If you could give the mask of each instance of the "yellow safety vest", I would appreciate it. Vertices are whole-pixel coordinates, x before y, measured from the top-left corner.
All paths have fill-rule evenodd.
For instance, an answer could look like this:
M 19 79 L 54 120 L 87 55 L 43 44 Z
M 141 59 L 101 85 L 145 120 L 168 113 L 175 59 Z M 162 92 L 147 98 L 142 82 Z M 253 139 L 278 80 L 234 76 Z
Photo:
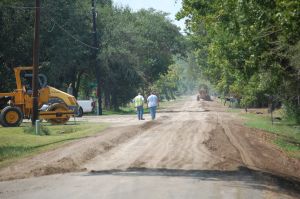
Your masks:
M 136 96 L 134 99 L 134 101 L 135 107 L 142 106 L 143 106 L 144 100 L 142 96 Z

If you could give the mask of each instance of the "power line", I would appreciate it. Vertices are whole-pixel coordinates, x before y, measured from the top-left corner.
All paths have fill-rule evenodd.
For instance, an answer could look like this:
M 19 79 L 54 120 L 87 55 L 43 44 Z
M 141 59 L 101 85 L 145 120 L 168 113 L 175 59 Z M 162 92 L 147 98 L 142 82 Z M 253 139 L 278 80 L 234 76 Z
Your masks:
M 97 50 L 100 48 L 95 47 L 85 43 L 84 42 L 80 40 L 76 37 L 70 33 L 64 28 L 59 24 L 52 18 L 51 17 L 51 21 L 54 22 L 55 26 L 56 24 L 57 26 L 58 27 L 63 31 L 69 36 L 74 39 L 74 40 L 87 47 L 93 49 Z
M 31 10 L 33 11 L 37 8 L 33 6 L 22 6 L 6 5 L 0 5 L 0 8 L 5 8 L 18 9 Z M 81 11 L 85 9 L 83 8 L 59 8 L 62 10 L 71 10 L 75 11 L 79 10 Z M 51 10 L 51 8 L 45 7 L 40 7 L 40 9 L 49 10 Z
M 1 8 L 5 8 L 20 9 L 32 9 L 33 11 L 38 7 L 30 6 L 20 6 L 6 5 L 0 5 Z M 42 9 L 45 7 L 40 7 Z
M 70 37 L 81 44 L 82 45 L 89 48 L 97 50 L 100 48 L 95 47 L 84 42 L 79 39 L 73 35 L 62 26 L 58 23 L 52 18 L 50 17 L 51 18 L 50 20 L 54 23 L 52 27 L 48 32 L 52 32 L 55 26 L 55 25 L 64 32 Z M 37 8 L 33 6 L 21 6 L 5 5 L 1 5 L 0 7 L 3 7 L 15 9 L 33 9 L 31 10 L 35 11 L 33 10 Z M 41 7 L 41 9 L 52 10 L 50 9 L 45 7 Z M 83 10 L 81 9 L 71 9 L 74 10 Z M 65 10 L 67 10 L 66 8 Z M 71 10 L 70 8 L 69 10 Z
M 47 30 L 48 33 L 49 31 L 49 33 L 53 31 L 55 27 L 56 24 L 54 22 L 52 28 Z

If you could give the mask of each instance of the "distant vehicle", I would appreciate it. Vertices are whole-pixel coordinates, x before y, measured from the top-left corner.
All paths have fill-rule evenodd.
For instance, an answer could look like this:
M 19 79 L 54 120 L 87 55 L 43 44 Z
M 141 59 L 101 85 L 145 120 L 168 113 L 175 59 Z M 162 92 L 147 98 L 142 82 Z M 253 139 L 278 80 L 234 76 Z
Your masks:
M 95 109 L 95 100 L 94 102 L 91 98 L 90 100 L 77 100 L 77 102 L 79 105 L 78 113 L 75 115 L 78 117 L 82 117 L 84 113 L 86 113 L 93 112 Z
M 201 99 L 207 101 L 211 101 L 211 98 L 209 94 L 208 87 L 207 85 L 203 84 L 199 86 L 198 94 L 197 97 L 197 101 L 200 101 Z
M 77 106 L 77 111 L 75 112 L 75 116 L 78 117 L 82 117 L 84 113 L 89 113 L 94 111 L 95 110 L 96 102 L 91 99 L 89 100 L 77 100 L 78 108 Z M 54 98 L 50 100 L 49 101 L 49 102 L 54 103 L 59 103 L 61 100 L 58 98 Z M 49 105 L 50 104 L 44 104 L 40 109 L 40 110 L 45 111 L 48 109 Z

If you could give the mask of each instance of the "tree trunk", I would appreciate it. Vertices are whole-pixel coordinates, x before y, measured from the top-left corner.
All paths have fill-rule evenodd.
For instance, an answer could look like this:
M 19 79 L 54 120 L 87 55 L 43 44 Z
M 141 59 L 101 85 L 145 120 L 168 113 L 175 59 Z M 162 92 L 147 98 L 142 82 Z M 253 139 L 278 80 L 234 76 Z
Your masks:
M 173 90 L 168 90 L 170 91 L 171 99 L 174 100 L 177 98 L 175 96 Z
M 106 110 L 109 110 L 110 108 L 110 93 L 108 88 L 106 88 L 104 92 L 105 98 L 105 106 Z
M 101 85 L 101 81 L 99 76 L 97 74 L 97 90 L 98 104 L 98 108 L 97 113 L 100 115 L 102 115 L 102 100 Z
M 74 90 L 73 94 L 76 99 L 78 98 L 78 94 L 80 85 L 81 77 L 83 73 L 83 71 L 80 71 L 77 76 L 76 80 L 76 84 L 74 85 L 74 89 L 72 90 Z
M 300 104 L 300 69 L 298 72 L 298 78 L 296 82 L 297 82 L 297 105 L 299 108 Z
M 76 98 L 78 97 L 76 96 L 75 95 L 75 84 L 77 79 L 76 78 L 77 68 L 75 66 L 71 66 L 69 70 L 69 72 L 70 73 L 66 74 L 65 78 L 70 80 L 70 82 L 68 82 L 68 86 L 71 82 L 72 86 L 72 92 L 71 94 Z M 69 79 L 70 78 L 72 79 Z
M 112 95 L 112 105 L 114 110 L 117 111 L 119 108 L 117 100 L 117 97 L 115 92 L 113 92 Z

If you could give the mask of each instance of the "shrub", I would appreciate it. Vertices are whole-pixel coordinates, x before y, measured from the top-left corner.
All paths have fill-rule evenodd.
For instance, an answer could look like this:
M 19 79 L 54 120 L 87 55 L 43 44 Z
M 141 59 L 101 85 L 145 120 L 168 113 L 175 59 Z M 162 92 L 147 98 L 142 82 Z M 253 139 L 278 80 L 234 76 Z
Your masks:
M 283 106 L 284 112 L 284 117 L 288 120 L 290 120 L 297 123 L 298 124 L 300 124 L 300 107 L 298 105 L 286 102 L 286 104 L 285 102 Z
M 48 128 L 42 125 L 41 124 L 40 129 L 39 135 L 50 135 L 51 132 L 50 131 Z M 23 131 L 24 131 L 24 133 L 32 134 L 36 134 L 36 130 L 35 127 L 29 126 L 31 127 L 25 127 Z

